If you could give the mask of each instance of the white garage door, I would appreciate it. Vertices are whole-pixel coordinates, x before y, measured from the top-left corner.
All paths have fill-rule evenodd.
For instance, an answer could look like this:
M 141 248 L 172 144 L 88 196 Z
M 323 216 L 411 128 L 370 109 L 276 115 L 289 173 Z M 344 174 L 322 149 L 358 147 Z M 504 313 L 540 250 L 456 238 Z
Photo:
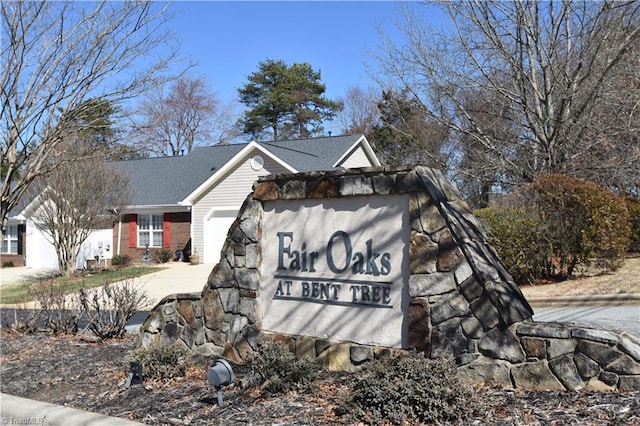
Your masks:
M 238 214 L 238 210 L 215 210 L 209 215 L 204 224 L 203 263 L 216 264 L 220 261 L 220 254 L 224 244 L 229 229 Z
M 42 232 L 36 228 L 33 222 L 29 221 L 27 225 L 26 263 L 26 266 L 32 268 L 58 269 L 58 264 L 57 255 L 54 246 L 48 240 Z

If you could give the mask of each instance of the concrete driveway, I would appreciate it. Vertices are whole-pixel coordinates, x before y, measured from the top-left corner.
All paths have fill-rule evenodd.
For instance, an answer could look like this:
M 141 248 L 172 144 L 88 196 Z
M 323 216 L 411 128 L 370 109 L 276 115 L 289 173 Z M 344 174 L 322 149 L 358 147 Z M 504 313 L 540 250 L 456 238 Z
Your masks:
M 157 266 L 159 271 L 131 279 L 131 281 L 143 291 L 145 291 L 150 299 L 150 308 L 166 296 L 175 293 L 182 293 L 201 292 L 206 284 L 208 277 L 214 266 L 210 264 L 191 265 L 185 262 L 171 262 Z M 40 269 L 21 267 L 0 269 L 0 289 L 5 286 L 19 283 L 24 280 L 46 277 L 56 272 L 49 269 Z
M 0 268 L 0 287 L 8 285 L 17 284 L 24 280 L 28 280 L 42 278 L 56 274 L 57 270 L 52 269 L 17 267 L 12 267 L 8 268 Z
M 207 264 L 192 265 L 184 262 L 171 262 L 160 266 L 165 269 L 133 279 L 134 284 L 140 287 L 145 292 L 151 300 L 149 309 L 159 302 L 163 298 L 171 294 L 180 293 L 190 293 L 195 292 L 200 293 L 203 289 L 207 282 L 208 277 L 215 265 Z

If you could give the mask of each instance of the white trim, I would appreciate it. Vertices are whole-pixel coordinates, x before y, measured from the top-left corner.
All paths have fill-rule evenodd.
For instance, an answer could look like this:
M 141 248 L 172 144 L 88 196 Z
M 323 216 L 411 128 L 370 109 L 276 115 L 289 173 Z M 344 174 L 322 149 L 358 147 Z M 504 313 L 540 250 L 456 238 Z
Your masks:
M 138 212 L 143 212 L 156 211 L 170 213 L 189 212 L 191 205 L 183 205 L 179 203 L 177 204 L 153 205 L 131 205 L 123 207 L 121 213 L 124 214 L 135 214 Z
M 120 255 L 121 251 L 122 228 L 122 214 L 120 214 L 118 218 L 118 222 L 117 241 L 117 255 Z
M 251 158 L 250 162 L 251 168 L 255 171 L 257 171 L 261 170 L 264 166 L 264 158 L 260 155 L 255 155 Z
M 258 150 L 288 170 L 292 173 L 297 173 L 298 171 L 292 166 L 284 161 L 257 142 L 252 141 L 229 161 L 217 171 L 202 184 L 192 192 L 182 201 L 178 204 L 185 205 L 193 205 L 194 201 L 208 191 L 210 187 L 224 176 L 228 172 L 232 170 L 243 161 L 251 151 Z
M 381 166 L 381 164 L 374 152 L 369 143 L 363 134 L 350 148 L 346 150 L 343 154 L 332 166 L 337 167 L 341 163 L 349 156 L 354 152 L 358 145 L 361 145 L 367 156 L 372 162 L 372 166 Z
M 164 235 L 164 215 L 163 211 L 158 213 L 144 213 L 136 215 L 136 228 L 137 248 L 149 247 L 150 248 L 163 248 L 165 236 Z M 149 216 L 149 228 L 141 231 L 140 222 L 141 216 Z M 155 216 L 160 217 L 161 221 L 161 226 L 160 230 L 153 228 L 153 217 Z M 141 232 L 148 233 L 149 237 L 149 242 L 148 246 L 141 244 Z M 162 236 L 161 240 L 160 245 L 154 245 L 154 235 L 158 234 Z
M 203 223 L 210 219 L 214 214 L 215 213 L 221 211 L 234 211 L 237 215 L 240 209 L 240 206 L 215 206 L 210 208 L 210 209 L 207 213 L 203 218 Z

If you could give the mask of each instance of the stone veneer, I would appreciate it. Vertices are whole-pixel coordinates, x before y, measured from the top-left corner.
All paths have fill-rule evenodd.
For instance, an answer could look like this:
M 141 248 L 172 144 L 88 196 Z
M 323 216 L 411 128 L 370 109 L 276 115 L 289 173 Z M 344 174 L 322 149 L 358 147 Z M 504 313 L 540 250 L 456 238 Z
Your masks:
M 286 343 L 299 356 L 318 357 L 331 370 L 346 370 L 399 349 L 364 346 L 349 342 L 332 341 L 305 336 L 273 335 L 261 329 L 263 313 L 260 304 L 261 220 L 264 202 L 278 200 L 295 200 L 378 195 L 408 194 L 411 232 L 409 253 L 410 275 L 407 283 L 410 300 L 406 316 L 409 324 L 408 348 L 423 351 L 432 358 L 453 355 L 458 362 L 460 375 L 471 381 L 533 389 L 564 389 L 625 390 L 640 389 L 640 339 L 629 334 L 567 323 L 537 323 L 532 320 L 533 311 L 486 238 L 469 208 L 452 185 L 436 170 L 419 167 L 409 170 L 373 168 L 263 177 L 255 184 L 253 193 L 248 196 L 228 234 L 221 262 L 214 267 L 201 294 L 177 294 L 166 297 L 154 308 L 141 328 L 139 343 L 145 345 L 154 342 L 169 344 L 178 341 L 199 354 L 223 357 L 240 364 L 267 336 Z

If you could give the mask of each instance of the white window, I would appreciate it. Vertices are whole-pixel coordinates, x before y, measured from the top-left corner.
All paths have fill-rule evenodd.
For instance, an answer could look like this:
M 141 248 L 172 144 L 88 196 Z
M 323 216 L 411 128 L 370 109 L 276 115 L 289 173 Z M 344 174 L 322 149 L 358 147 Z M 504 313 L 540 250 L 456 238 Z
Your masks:
M 163 247 L 163 214 L 151 215 L 142 215 L 138 215 L 138 247 Z
M 18 254 L 18 225 L 9 225 L 4 236 L 2 243 L 1 252 L 8 254 Z

